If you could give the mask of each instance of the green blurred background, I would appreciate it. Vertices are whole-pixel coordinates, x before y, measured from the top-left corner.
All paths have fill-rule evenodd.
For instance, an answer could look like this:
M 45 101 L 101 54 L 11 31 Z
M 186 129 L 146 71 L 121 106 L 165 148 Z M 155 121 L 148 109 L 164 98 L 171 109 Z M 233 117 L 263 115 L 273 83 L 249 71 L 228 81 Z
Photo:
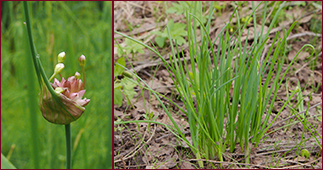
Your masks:
M 94 1 L 81 2 L 73 1 L 53 1 L 39 2 L 29 2 L 34 41 L 47 76 L 50 77 L 57 62 L 57 56 L 62 50 L 66 52 L 65 68 L 61 74 L 66 78 L 73 75 L 77 71 L 81 73 L 81 68 L 78 63 L 78 57 L 83 54 L 87 57 L 87 62 L 85 68 L 86 82 L 85 89 L 87 90 L 84 96 L 91 100 L 82 116 L 76 121 L 71 124 L 73 145 L 73 168 L 98 168 L 103 169 L 112 168 L 112 46 L 112 2 Z M 25 33 L 23 6 L 21 2 L 1 1 L 1 151 L 16 168 L 35 168 L 35 164 L 39 164 L 39 168 L 49 168 L 54 169 L 65 168 L 66 160 L 65 135 L 64 126 L 51 124 L 43 118 L 38 108 L 36 113 L 30 113 L 31 104 L 38 107 L 38 100 L 39 87 L 28 46 Z M 27 76 L 33 76 L 33 85 L 37 89 L 31 100 L 27 94 L 29 88 L 26 80 Z M 35 161 L 33 156 L 35 148 L 32 143 L 32 133 L 38 134 L 37 145 L 39 152 L 40 159 Z M 31 130 L 31 123 L 37 124 L 37 132 Z M 31 119 L 30 114 L 35 114 L 36 119 Z M 28 67 L 32 67 L 32 73 L 28 72 Z

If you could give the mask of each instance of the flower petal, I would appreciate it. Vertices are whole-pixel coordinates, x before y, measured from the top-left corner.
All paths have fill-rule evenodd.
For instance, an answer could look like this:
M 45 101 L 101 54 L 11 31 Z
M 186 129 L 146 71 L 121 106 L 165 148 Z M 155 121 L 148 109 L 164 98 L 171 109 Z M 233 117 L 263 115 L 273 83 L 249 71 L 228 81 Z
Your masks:
M 76 98 L 79 98 L 79 94 L 77 93 L 71 93 L 69 96 L 70 99 L 72 100 Z
M 61 83 L 59 82 L 60 81 L 55 78 L 54 79 L 54 84 L 56 84 L 56 85 L 61 87 Z
M 75 102 L 79 104 L 79 105 L 84 107 L 85 106 L 90 102 L 90 99 L 89 99 L 83 98 L 85 99 L 80 99 Z
M 82 98 L 84 95 L 86 91 L 87 90 L 80 90 L 78 93 L 80 98 Z
M 81 90 L 85 89 L 84 88 L 84 85 L 81 79 L 79 79 L 78 89 Z
M 66 87 L 66 86 L 65 83 L 66 85 L 66 81 L 63 76 L 60 83 L 60 87 Z

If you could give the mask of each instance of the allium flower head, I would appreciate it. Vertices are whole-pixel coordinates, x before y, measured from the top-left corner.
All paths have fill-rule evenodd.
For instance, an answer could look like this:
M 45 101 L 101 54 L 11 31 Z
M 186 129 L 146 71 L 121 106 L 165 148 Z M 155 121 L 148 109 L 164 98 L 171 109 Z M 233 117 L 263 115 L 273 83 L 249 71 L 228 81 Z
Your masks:
M 62 62 L 64 61 L 66 56 L 65 52 L 61 52 L 58 56 L 58 64 L 56 64 L 53 74 L 48 81 L 42 69 L 42 77 L 39 79 L 41 87 L 40 99 L 39 106 L 43 116 L 45 119 L 52 123 L 66 125 L 78 119 L 82 115 L 85 110 L 85 106 L 89 103 L 90 99 L 82 99 L 86 90 L 84 90 L 84 83 L 82 82 L 80 73 L 76 72 L 74 76 L 69 77 L 67 80 L 61 76 L 61 72 L 65 67 Z M 61 81 L 54 79 L 54 83 L 50 83 L 51 81 L 58 73 L 61 77 Z M 83 55 L 79 58 L 79 62 L 82 62 L 83 67 L 85 63 L 85 58 Z M 83 68 L 83 80 L 85 80 L 84 74 L 84 66 Z
M 45 119 L 52 123 L 65 125 L 70 123 L 78 119 L 82 115 L 85 110 L 84 106 L 85 106 L 89 103 L 90 99 L 85 99 L 87 98 L 82 99 L 86 90 L 84 90 L 84 85 L 82 81 L 74 76 L 70 76 L 66 81 L 63 76 L 60 81 L 55 78 L 54 83 L 50 83 L 58 96 L 52 96 L 46 88 L 44 89 L 44 93 L 42 96 L 40 103 L 40 108 Z

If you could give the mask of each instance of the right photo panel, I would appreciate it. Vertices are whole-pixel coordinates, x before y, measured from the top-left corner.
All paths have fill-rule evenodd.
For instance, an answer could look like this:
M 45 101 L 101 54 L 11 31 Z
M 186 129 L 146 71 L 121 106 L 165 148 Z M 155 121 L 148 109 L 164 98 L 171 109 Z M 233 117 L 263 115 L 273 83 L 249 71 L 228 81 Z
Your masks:
M 239 1 L 126 1 L 114 1 L 114 153 L 114 169 L 223 169 L 251 168 L 260 169 L 279 168 L 322 169 L 322 2 L 301 1 L 297 2 Z

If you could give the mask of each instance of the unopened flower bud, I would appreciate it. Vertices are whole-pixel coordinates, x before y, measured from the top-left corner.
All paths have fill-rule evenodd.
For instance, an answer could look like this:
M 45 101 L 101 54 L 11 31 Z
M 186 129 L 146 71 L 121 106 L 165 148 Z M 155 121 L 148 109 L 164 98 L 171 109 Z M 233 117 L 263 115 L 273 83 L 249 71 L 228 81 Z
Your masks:
M 79 60 L 79 63 L 81 67 L 84 67 L 86 63 L 86 59 L 84 55 L 81 55 L 78 60 Z
M 58 54 L 58 63 L 63 63 L 66 57 L 65 52 L 62 52 Z
M 81 77 L 80 73 L 76 72 L 75 74 L 75 78 L 80 79 Z
M 55 87 L 55 92 L 57 93 L 61 93 L 65 90 L 61 87 L 57 87 L 56 89 Z
M 63 70 L 65 66 L 64 65 L 63 63 L 58 63 L 55 67 L 54 73 L 58 74 L 59 73 Z

